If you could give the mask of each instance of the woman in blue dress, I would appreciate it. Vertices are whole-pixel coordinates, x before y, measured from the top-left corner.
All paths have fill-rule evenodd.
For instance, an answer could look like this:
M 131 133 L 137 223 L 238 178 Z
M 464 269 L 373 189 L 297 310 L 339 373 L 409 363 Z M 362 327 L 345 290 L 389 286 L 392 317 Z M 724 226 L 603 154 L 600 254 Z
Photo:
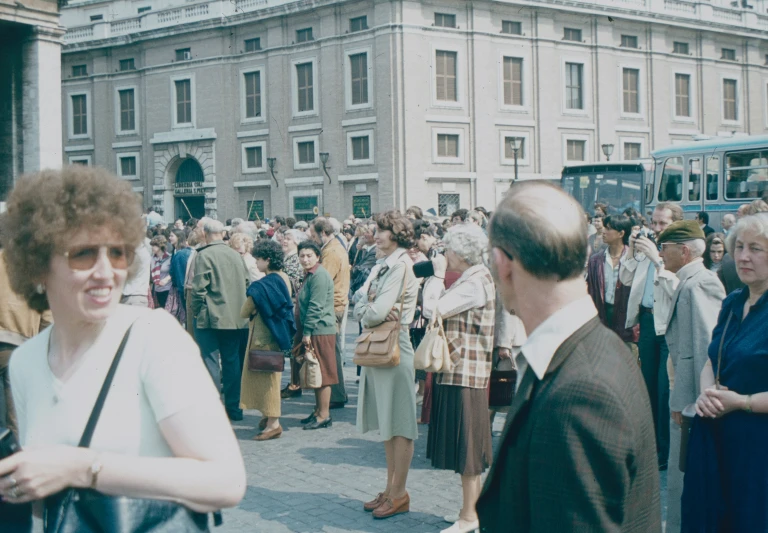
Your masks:
M 709 360 L 701 375 L 701 394 L 696 403 L 696 415 L 690 435 L 682 501 L 682 532 L 687 533 L 715 532 L 744 533 L 768 532 L 768 456 L 764 448 L 768 435 L 768 307 L 768 213 L 762 213 L 741 219 L 727 239 L 728 248 L 735 260 L 739 277 L 747 286 L 730 294 L 724 301 L 709 349 Z M 718 355 L 722 344 L 722 356 Z

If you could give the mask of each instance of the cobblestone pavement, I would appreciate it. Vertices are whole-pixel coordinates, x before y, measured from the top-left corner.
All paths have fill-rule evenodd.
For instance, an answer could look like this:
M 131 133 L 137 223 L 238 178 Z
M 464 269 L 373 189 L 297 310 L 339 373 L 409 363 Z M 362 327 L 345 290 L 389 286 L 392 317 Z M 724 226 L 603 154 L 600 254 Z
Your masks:
M 244 421 L 233 424 L 245 458 L 248 475 L 248 487 L 245 497 L 238 508 L 224 511 L 224 525 L 211 531 L 215 533 L 254 532 L 325 532 L 332 533 L 408 531 L 414 533 L 438 532 L 450 525 L 442 517 L 457 514 L 461 504 L 460 477 L 453 472 L 434 470 L 426 458 L 427 426 L 421 424 L 407 488 L 411 497 L 411 512 L 384 520 L 376 520 L 362 509 L 362 503 L 372 498 L 385 487 L 386 467 L 383 444 L 376 432 L 362 435 L 355 428 L 357 395 L 355 368 L 351 362 L 351 352 L 358 325 L 350 321 L 347 331 L 347 355 L 344 370 L 349 402 L 345 408 L 331 411 L 334 425 L 328 430 L 303 431 L 299 420 L 312 412 L 315 396 L 305 393 L 302 397 L 283 401 L 283 436 L 276 440 L 261 442 L 251 441 L 261 415 L 256 411 L 245 411 Z M 494 424 L 494 446 L 505 421 L 500 414 Z

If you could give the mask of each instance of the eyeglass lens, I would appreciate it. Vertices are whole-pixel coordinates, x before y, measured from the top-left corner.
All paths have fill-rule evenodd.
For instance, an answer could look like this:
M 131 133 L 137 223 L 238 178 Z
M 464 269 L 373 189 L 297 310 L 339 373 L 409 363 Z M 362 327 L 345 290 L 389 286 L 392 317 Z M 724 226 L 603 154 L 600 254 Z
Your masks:
M 74 270 L 89 270 L 95 265 L 98 259 L 101 248 L 106 248 L 107 252 L 107 256 L 113 269 L 127 269 L 132 261 L 132 255 L 123 245 L 107 245 L 103 246 L 89 245 L 71 248 L 66 254 L 68 261 L 69 267 Z

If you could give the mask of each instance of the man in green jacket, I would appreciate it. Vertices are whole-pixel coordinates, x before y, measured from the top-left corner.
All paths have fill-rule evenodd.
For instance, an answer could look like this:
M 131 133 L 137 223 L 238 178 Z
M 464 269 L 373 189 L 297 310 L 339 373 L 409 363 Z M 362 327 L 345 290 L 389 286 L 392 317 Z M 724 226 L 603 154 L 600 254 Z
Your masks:
M 240 311 L 245 301 L 249 277 L 247 268 L 240 254 L 223 242 L 224 227 L 220 221 L 210 220 L 203 227 L 206 245 L 199 249 L 195 257 L 194 270 L 195 274 L 191 294 L 191 309 L 195 324 L 195 337 L 208 370 L 217 387 L 223 388 L 225 408 L 231 421 L 243 420 L 240 405 L 240 385 L 248 331 L 248 321 L 240 317 Z

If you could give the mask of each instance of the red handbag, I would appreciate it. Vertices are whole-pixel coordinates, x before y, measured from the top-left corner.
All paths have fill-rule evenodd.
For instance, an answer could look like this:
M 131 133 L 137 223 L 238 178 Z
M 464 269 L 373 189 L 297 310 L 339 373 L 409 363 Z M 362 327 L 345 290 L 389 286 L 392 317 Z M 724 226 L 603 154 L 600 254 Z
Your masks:
M 278 351 L 256 350 L 249 350 L 248 355 L 248 371 L 271 372 L 283 372 L 285 364 L 285 357 L 283 352 Z

